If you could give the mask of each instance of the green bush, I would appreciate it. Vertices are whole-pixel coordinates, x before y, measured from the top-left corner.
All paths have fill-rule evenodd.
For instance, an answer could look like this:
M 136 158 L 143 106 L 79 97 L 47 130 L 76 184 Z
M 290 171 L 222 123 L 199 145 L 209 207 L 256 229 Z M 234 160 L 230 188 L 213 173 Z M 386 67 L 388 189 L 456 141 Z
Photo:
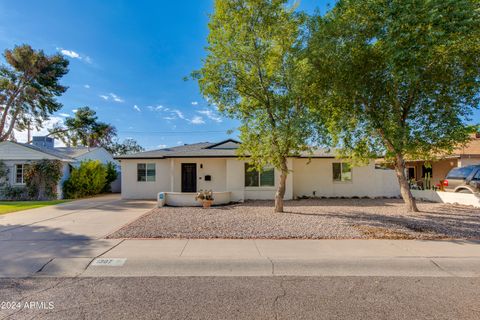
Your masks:
M 111 162 L 108 162 L 106 166 L 106 180 L 103 192 L 111 192 L 111 183 L 117 179 L 118 175 L 115 164 Z
M 8 184 L 8 177 L 9 171 L 7 167 L 3 161 L 1 159 L 0 162 L 0 188 L 6 187 Z
M 2 189 L 3 194 L 0 198 L 3 200 L 16 201 L 22 201 L 31 200 L 29 196 L 29 194 L 27 188 L 23 186 L 7 186 Z
M 64 183 L 63 186 L 64 198 L 68 198 L 72 199 L 95 195 L 100 193 L 104 190 L 107 180 L 107 167 L 97 160 L 81 161 L 79 168 L 72 168 L 70 176 Z

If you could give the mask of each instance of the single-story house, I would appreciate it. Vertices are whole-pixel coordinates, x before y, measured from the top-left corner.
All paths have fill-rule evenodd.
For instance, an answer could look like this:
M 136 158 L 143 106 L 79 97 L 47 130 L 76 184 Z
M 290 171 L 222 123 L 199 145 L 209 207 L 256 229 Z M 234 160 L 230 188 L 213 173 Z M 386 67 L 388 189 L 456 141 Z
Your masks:
M 25 186 L 24 175 L 24 170 L 26 165 L 33 161 L 43 159 L 60 160 L 63 164 L 63 175 L 57 187 L 57 192 L 60 199 L 62 196 L 62 187 L 63 183 L 70 175 L 71 168 L 79 165 L 82 160 L 98 160 L 103 163 L 113 162 L 120 169 L 119 164 L 108 151 L 100 147 L 88 148 L 90 147 L 55 147 L 53 138 L 47 137 L 34 136 L 31 144 L 8 141 L 0 142 L 0 161 L 4 162 L 9 172 L 8 184 L 12 186 Z M 120 178 L 112 183 L 112 192 L 120 192 L 121 183 Z
M 249 199 L 273 199 L 279 180 L 279 171 L 267 166 L 262 172 L 252 171 L 247 161 L 239 158 L 236 152 L 240 142 L 230 139 L 216 143 L 204 142 L 132 154 L 116 157 L 121 163 L 122 185 L 122 199 L 155 199 L 160 192 L 172 193 L 185 193 L 193 200 L 193 193 L 202 190 L 210 190 L 221 193 L 227 193 L 229 201 L 241 201 Z M 332 152 L 320 149 L 309 155 L 303 155 L 288 158 L 288 166 L 291 172 L 287 177 L 285 199 L 293 199 L 303 197 L 391 197 L 399 195 L 399 186 L 393 170 L 376 168 L 373 160 L 366 166 L 353 167 L 337 158 Z
M 428 162 L 424 160 L 416 160 L 406 161 L 406 173 L 409 180 L 416 180 L 418 185 L 423 185 L 427 173 L 429 173 L 431 178 L 431 183 L 435 185 L 439 184 L 441 180 L 444 180 L 450 170 L 455 167 L 462 167 L 470 165 L 476 165 L 480 164 L 480 133 L 472 134 L 470 142 L 464 146 L 456 148 L 451 154 L 442 156 L 437 160 Z

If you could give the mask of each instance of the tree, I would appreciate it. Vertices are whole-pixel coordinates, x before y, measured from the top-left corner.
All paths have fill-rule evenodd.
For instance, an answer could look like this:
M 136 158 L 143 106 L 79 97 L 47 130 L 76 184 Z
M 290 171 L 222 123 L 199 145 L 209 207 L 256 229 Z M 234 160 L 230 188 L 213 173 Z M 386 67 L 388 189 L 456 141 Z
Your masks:
M 288 6 L 286 0 L 216 0 L 209 25 L 210 32 L 208 38 L 207 56 L 201 69 L 193 74 L 198 80 L 202 94 L 223 113 L 241 121 L 240 136 L 242 143 L 239 149 L 239 156 L 248 156 L 248 160 L 260 172 L 265 165 L 271 165 L 280 171 L 280 179 L 275 197 L 275 212 L 283 212 L 283 198 L 285 194 L 286 180 L 289 170 L 287 164 L 287 157 L 311 150 L 308 141 L 314 133 L 308 120 L 307 100 L 305 96 L 306 89 L 301 86 L 302 76 L 308 72 L 308 65 L 301 55 L 302 41 L 302 28 L 306 19 Z
M 54 160 L 42 159 L 28 164 L 25 175 L 26 182 L 26 186 L 28 190 L 28 194 L 31 199 L 38 200 L 48 200 L 57 198 L 57 186 L 62 176 L 62 162 L 59 160 Z
M 68 61 L 60 54 L 48 56 L 41 50 L 34 50 L 28 45 L 15 46 L 13 50 L 5 50 L 4 55 L 7 65 L 0 65 L 0 142 L 9 139 L 15 129 L 22 131 L 32 125 L 37 129 L 42 128 L 42 124 L 53 113 L 63 106 L 55 99 L 68 89 L 59 83 L 60 79 L 68 72 Z
M 117 156 L 135 153 L 140 152 L 146 150 L 140 145 L 139 145 L 137 141 L 131 138 L 126 138 L 123 142 L 115 141 L 110 145 L 106 146 L 107 152 L 108 151 L 115 156 Z
M 74 117 L 68 118 L 65 120 L 63 125 L 57 125 L 53 128 L 49 130 L 51 135 L 56 137 L 69 146 L 107 147 L 113 144 L 113 141 L 116 136 L 116 128 L 109 124 L 99 121 L 95 111 L 87 107 L 82 107 L 77 110 Z
M 460 143 L 467 142 L 469 129 L 466 125 L 479 101 L 480 57 L 480 13 L 479 2 L 474 0 L 417 1 L 411 0 L 341 0 L 323 17 L 317 16 L 312 23 L 308 48 L 310 61 L 314 67 L 311 79 L 319 94 L 316 112 L 320 114 L 329 114 L 330 121 L 329 126 L 334 138 L 351 158 L 364 158 L 383 152 L 386 159 L 393 163 L 407 211 L 418 211 L 405 174 L 405 159 L 430 159 L 442 154 L 448 154 Z

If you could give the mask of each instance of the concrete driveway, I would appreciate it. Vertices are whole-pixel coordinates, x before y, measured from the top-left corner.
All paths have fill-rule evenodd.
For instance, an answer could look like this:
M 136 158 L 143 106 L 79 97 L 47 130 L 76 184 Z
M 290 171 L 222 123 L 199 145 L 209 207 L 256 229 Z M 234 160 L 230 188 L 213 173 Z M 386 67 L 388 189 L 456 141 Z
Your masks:
M 107 195 L 62 204 L 12 213 L 0 216 L 0 277 L 17 276 L 27 276 L 35 273 L 54 258 L 72 258 L 71 263 L 90 260 L 94 257 L 98 256 L 118 244 L 121 240 L 104 240 L 105 236 L 137 218 L 155 206 L 155 202 L 151 201 L 129 201 L 121 200 L 119 195 Z

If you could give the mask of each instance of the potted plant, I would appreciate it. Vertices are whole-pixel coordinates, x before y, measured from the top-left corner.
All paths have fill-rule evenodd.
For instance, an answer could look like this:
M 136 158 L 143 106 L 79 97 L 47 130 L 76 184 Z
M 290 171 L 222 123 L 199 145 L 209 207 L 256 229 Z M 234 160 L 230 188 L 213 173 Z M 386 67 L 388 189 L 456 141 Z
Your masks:
M 200 190 L 200 192 L 198 192 L 195 198 L 195 200 L 201 202 L 203 206 L 203 208 L 210 208 L 212 204 L 214 199 L 212 190 Z

